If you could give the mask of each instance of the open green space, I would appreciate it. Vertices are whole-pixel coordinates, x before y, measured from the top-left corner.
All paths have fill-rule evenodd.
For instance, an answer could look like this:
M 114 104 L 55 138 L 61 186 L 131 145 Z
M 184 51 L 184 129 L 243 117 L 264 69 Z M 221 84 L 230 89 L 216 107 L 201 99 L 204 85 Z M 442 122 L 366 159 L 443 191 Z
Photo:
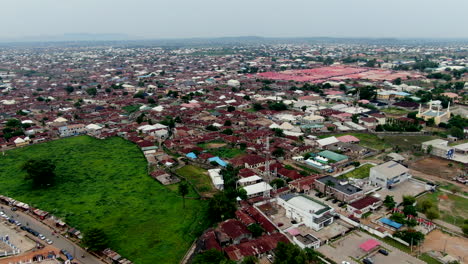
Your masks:
M 433 136 L 423 135 L 413 136 L 399 135 L 396 135 L 392 136 L 383 136 L 383 138 L 385 142 L 394 146 L 398 146 L 400 150 L 405 151 L 407 151 L 412 150 L 414 146 L 417 148 L 421 146 L 421 143 L 438 138 L 439 137 Z
M 183 177 L 193 185 L 199 192 L 204 193 L 214 192 L 215 190 L 211 182 L 211 180 L 206 170 L 195 166 L 193 165 L 187 165 L 183 167 L 176 170 L 177 174 Z
M 440 220 L 457 226 L 462 227 L 465 219 L 468 219 L 468 199 L 455 195 L 439 191 L 432 193 L 427 193 L 424 195 L 417 198 L 418 205 L 425 200 L 429 200 L 435 205 L 438 210 L 440 214 Z M 418 210 L 421 209 L 417 205 Z
M 391 107 L 387 108 L 381 109 L 382 112 L 393 115 L 405 115 L 411 111 L 405 110 L 407 109 L 402 109 L 394 107 Z
M 356 137 L 361 140 L 360 141 L 359 145 L 369 148 L 377 150 L 381 150 L 392 147 L 391 146 L 391 145 L 386 142 L 378 137 L 378 136 L 374 134 L 360 133 L 340 133 L 338 134 L 328 134 L 319 136 L 319 138 L 324 138 L 332 136 L 336 136 L 337 137 L 345 135 L 351 135 Z
M 369 177 L 370 169 L 375 166 L 371 164 L 367 164 L 360 166 L 361 167 L 355 169 L 352 171 L 347 173 L 340 176 L 342 178 L 350 178 L 361 179 Z
M 207 152 L 215 156 L 219 156 L 220 158 L 229 159 L 238 157 L 246 153 L 242 150 L 237 148 L 219 147 L 221 148 L 216 148 L 208 149 Z
M 128 105 L 121 108 L 127 112 L 127 114 L 130 114 L 134 112 L 138 111 L 141 106 L 142 105 L 136 104 L 138 105 Z
M 182 199 L 176 192 L 165 187 L 147 175 L 147 163 L 142 153 L 136 145 L 121 138 L 112 138 L 101 140 L 85 136 L 79 136 L 12 150 L 0 157 L 0 193 L 30 204 L 35 207 L 48 211 L 57 216 L 61 217 L 68 223 L 84 232 L 91 228 L 102 228 L 110 239 L 110 247 L 137 264 L 148 263 L 178 263 L 184 255 L 195 238 L 207 227 L 206 218 L 207 201 L 186 198 L 186 209 L 182 208 Z M 23 163 L 30 159 L 45 159 L 50 159 L 55 163 L 57 176 L 55 185 L 46 189 L 32 189 L 31 183 L 24 180 L 26 174 L 20 168 Z

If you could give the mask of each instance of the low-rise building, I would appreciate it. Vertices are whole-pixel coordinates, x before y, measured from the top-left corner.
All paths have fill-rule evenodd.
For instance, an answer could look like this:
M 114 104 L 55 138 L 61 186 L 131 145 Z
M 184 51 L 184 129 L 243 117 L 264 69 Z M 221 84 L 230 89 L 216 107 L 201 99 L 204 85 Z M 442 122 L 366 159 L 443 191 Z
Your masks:
M 358 187 L 348 183 L 347 181 L 343 181 L 329 175 L 324 177 L 320 178 L 315 181 L 315 185 L 316 189 L 323 193 L 334 196 L 338 200 L 345 202 L 351 202 L 356 200 L 360 198 L 364 195 L 362 189 Z
M 333 223 L 334 209 L 324 204 L 309 197 L 304 195 L 292 194 L 283 194 L 285 195 L 280 195 L 277 199 L 279 205 L 283 207 L 286 211 L 286 216 L 313 229 L 318 231 L 327 226 Z
M 370 170 L 370 174 L 369 178 L 372 184 L 386 188 L 391 188 L 396 185 L 405 181 L 411 177 L 409 173 L 409 169 L 406 167 L 396 162 L 392 161 L 387 162 L 382 164 L 371 168 Z

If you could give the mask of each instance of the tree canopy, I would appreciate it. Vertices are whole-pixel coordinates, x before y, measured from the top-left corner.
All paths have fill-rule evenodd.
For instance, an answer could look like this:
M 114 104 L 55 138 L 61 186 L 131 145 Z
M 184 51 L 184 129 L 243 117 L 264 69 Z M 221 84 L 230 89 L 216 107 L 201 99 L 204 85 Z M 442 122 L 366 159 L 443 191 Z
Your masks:
M 109 242 L 107 236 L 102 229 L 97 228 L 93 228 L 85 232 L 82 242 L 89 250 L 94 251 L 99 251 L 103 250 L 107 247 Z
M 32 180 L 34 187 L 46 187 L 52 185 L 54 182 L 55 176 L 55 170 L 56 166 L 51 160 L 47 159 L 33 159 L 29 160 L 22 165 L 22 170 L 27 173 L 26 180 Z

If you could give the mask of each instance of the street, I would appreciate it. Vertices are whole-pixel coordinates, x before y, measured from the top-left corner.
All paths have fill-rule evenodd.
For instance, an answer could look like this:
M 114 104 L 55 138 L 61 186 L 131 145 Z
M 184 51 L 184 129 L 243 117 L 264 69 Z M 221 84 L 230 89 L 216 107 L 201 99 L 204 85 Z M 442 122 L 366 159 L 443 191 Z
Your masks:
M 84 264 L 100 264 L 104 263 L 78 246 L 73 243 L 64 237 L 59 235 L 52 236 L 53 230 L 38 220 L 24 213 L 19 210 L 15 211 L 11 211 L 11 207 L 2 204 L 1 210 L 11 218 L 16 220 L 22 223 L 22 225 L 27 226 L 42 234 L 53 241 L 52 245 L 60 250 L 63 249 L 67 250 L 78 261 Z M 61 258 L 64 258 L 63 254 Z M 84 255 L 84 258 L 80 257 Z M 42 243 L 46 244 L 45 242 Z

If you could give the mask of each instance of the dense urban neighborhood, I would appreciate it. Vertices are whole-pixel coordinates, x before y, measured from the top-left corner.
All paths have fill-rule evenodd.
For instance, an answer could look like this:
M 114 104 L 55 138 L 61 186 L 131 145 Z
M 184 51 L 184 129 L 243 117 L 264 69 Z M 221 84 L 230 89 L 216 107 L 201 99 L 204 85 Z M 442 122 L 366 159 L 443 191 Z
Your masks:
M 371 43 L 295 41 L 253 43 L 242 39 L 220 44 L 214 42 L 174 44 L 122 42 L 81 42 L 28 45 L 0 45 L 0 263 L 117 263 L 121 264 L 168 263 L 366 263 L 468 263 L 468 47 L 467 43 L 407 42 Z

